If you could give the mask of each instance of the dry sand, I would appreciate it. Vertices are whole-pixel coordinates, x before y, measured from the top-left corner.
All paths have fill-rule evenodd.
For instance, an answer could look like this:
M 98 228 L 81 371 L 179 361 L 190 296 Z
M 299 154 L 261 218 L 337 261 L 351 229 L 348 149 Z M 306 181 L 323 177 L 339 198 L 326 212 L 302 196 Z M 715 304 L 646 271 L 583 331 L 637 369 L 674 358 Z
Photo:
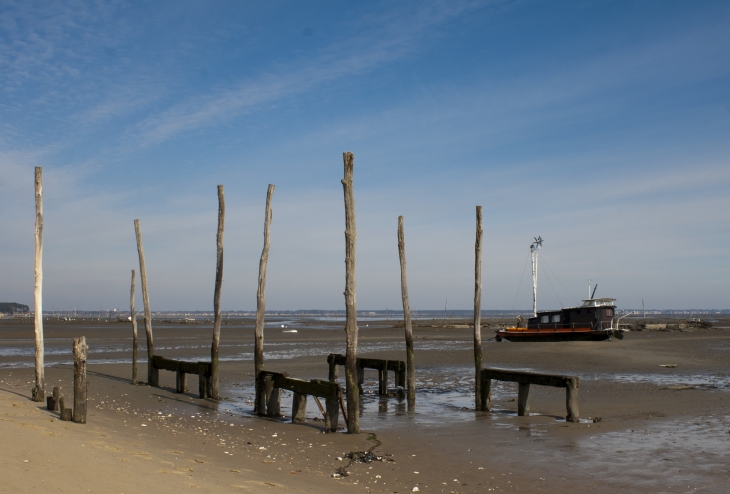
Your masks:
M 417 486 L 420 492 L 671 492 L 730 493 L 730 361 L 730 330 L 628 333 L 623 341 L 554 343 L 484 343 L 485 362 L 491 365 L 580 375 L 580 417 L 602 420 L 565 424 L 565 393 L 561 389 L 532 387 L 530 417 L 516 417 L 516 386 L 496 385 L 493 414 L 473 412 L 471 329 L 416 328 L 418 395 L 417 411 L 408 411 L 401 401 L 376 397 L 374 374 L 367 374 L 361 435 L 324 434 L 315 404 L 309 403 L 306 425 L 252 417 L 251 324 L 222 327 L 221 387 L 227 399 L 219 403 L 196 398 L 196 381 L 189 378 L 190 393 L 174 394 L 174 374 L 161 371 L 161 388 L 130 385 L 131 365 L 115 361 L 130 359 L 131 331 L 127 325 L 80 322 L 47 325 L 47 390 L 58 384 L 70 399 L 72 366 L 68 363 L 72 337 L 85 334 L 90 348 L 88 424 L 60 422 L 57 415 L 29 400 L 33 377 L 32 362 L 32 325 L 13 325 L 7 320 L 0 323 L 0 453 L 5 472 L 0 491 L 105 492 L 177 492 L 190 489 L 221 492 L 410 492 Z M 283 333 L 278 324 L 266 329 L 267 367 L 305 378 L 327 378 L 326 354 L 344 350 L 344 331 L 299 327 L 297 333 Z M 211 326 L 155 323 L 156 353 L 175 358 L 200 359 L 209 351 Z M 404 359 L 402 329 L 372 327 L 361 323 L 361 355 Z M 350 464 L 345 478 L 331 476 L 347 463 L 345 453 L 370 449 L 387 461 Z M 291 398 L 283 397 L 283 413 L 288 414 Z M 140 365 L 139 376 L 146 376 L 145 365 Z

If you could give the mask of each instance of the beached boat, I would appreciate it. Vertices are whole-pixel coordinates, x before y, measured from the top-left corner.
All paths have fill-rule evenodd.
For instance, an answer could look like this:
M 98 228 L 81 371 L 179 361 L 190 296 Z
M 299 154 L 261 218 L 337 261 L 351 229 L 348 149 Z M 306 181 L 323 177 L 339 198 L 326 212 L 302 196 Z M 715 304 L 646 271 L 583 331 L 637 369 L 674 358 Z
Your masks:
M 565 308 L 559 310 L 537 311 L 537 277 L 538 253 L 543 241 L 542 237 L 537 237 L 530 247 L 531 251 L 533 279 L 533 316 L 528 319 L 526 327 L 521 327 L 521 316 L 516 326 L 503 328 L 496 332 L 497 341 L 507 340 L 511 342 L 524 341 L 543 341 L 547 342 L 562 341 L 596 341 L 607 340 L 615 337 L 619 339 L 623 339 L 623 334 L 618 328 L 615 306 L 613 298 L 594 298 L 595 288 L 591 294 L 589 283 L 589 299 L 582 300 L 582 306 Z

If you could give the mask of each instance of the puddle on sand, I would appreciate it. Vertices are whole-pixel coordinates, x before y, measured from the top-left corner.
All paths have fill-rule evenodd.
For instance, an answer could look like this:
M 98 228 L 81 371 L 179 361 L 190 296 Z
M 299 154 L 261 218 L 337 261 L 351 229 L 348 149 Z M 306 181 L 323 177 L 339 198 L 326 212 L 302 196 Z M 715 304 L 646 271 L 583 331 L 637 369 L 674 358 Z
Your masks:
M 484 414 L 474 412 L 473 378 L 463 378 L 473 371 L 471 367 L 451 367 L 443 369 L 434 369 L 432 373 L 420 372 L 416 384 L 418 390 L 416 411 L 408 411 L 406 400 L 394 397 L 384 398 L 377 395 L 377 379 L 375 371 L 366 371 L 364 387 L 365 393 L 360 398 L 361 410 L 360 420 L 362 427 L 401 427 L 405 425 L 438 426 L 449 423 L 473 421 Z M 231 398 L 219 404 L 219 411 L 237 414 L 251 414 L 253 408 L 254 390 L 252 385 L 240 385 L 228 387 L 224 386 L 223 393 Z M 505 397 L 517 397 L 516 383 L 493 382 L 493 400 L 499 400 Z M 290 419 L 292 396 L 289 391 L 282 391 L 281 411 L 286 419 Z M 314 399 L 310 397 L 307 402 L 307 420 L 319 419 L 322 415 Z M 516 417 L 516 411 L 496 410 L 490 417 L 496 419 L 511 415 Z M 395 391 L 391 373 L 389 391 Z M 340 378 L 340 385 L 344 387 L 344 382 Z M 340 416 L 340 425 L 345 424 Z M 504 424 L 505 428 L 515 425 Z

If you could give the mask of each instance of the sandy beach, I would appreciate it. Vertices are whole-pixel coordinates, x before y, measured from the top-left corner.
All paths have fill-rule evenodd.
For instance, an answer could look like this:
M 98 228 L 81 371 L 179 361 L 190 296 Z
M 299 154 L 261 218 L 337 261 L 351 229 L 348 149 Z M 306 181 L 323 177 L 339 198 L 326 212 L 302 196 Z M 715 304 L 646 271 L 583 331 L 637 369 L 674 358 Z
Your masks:
M 495 382 L 493 413 L 474 413 L 471 328 L 415 327 L 418 398 L 415 411 L 396 398 L 378 398 L 375 371 L 366 373 L 366 394 L 362 397 L 361 435 L 324 434 L 322 418 L 314 402 L 309 400 L 306 424 L 290 424 L 291 394 L 282 394 L 282 420 L 253 417 L 253 332 L 250 320 L 232 321 L 222 327 L 221 402 L 197 398 L 197 382 L 190 380 L 187 394 L 174 394 L 174 373 L 161 371 L 161 388 L 131 384 L 131 331 L 129 324 L 84 321 L 46 323 L 46 389 L 61 385 L 64 396 L 72 397 L 71 340 L 84 334 L 89 346 L 89 414 L 86 426 L 65 421 L 29 399 L 33 378 L 32 325 L 5 320 L 0 323 L 0 454 L 6 469 L 1 492 L 45 490 L 64 492 L 177 492 L 188 489 L 223 492 L 414 492 L 562 492 L 717 493 L 730 491 L 730 362 L 730 331 L 721 327 L 707 330 L 629 332 L 622 341 L 551 343 L 484 343 L 485 365 L 579 375 L 581 424 L 565 423 L 565 392 L 561 389 L 532 386 L 530 417 L 516 417 L 516 385 Z M 344 352 L 344 333 L 336 323 L 272 320 L 266 330 L 266 368 L 306 379 L 327 377 L 326 354 Z M 199 361 L 209 356 L 211 325 L 154 322 L 157 355 Z M 360 323 L 360 356 L 404 359 L 403 330 L 372 321 Z M 348 453 L 369 450 L 382 461 L 349 464 Z M 147 370 L 143 359 L 138 371 L 143 380 Z M 145 355 L 143 335 L 139 355 Z M 492 330 L 482 330 L 486 341 Z

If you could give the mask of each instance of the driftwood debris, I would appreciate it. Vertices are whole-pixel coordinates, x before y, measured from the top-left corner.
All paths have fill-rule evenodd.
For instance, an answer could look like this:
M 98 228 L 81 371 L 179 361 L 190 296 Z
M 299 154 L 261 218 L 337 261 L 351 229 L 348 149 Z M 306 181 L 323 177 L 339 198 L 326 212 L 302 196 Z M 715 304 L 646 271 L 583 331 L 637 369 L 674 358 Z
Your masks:
M 139 219 L 134 220 L 138 252 L 139 256 L 140 270 L 144 308 L 145 315 L 144 319 L 147 342 L 148 369 L 148 384 L 152 386 L 158 386 L 158 382 L 153 379 L 151 360 L 154 354 L 154 346 L 151 319 L 151 312 L 149 300 L 145 260 L 140 223 Z
M 416 397 L 415 384 L 415 375 L 414 358 L 413 341 L 409 300 L 407 280 L 407 271 L 405 250 L 404 229 L 404 220 L 403 216 L 399 216 L 398 221 L 398 244 L 401 274 L 401 288 L 404 317 L 404 323 L 406 346 L 406 362 L 407 374 L 406 378 L 407 400 L 409 408 L 415 406 Z
M 43 313 L 42 306 L 42 292 L 43 270 L 42 266 L 43 248 L 43 214 L 42 191 L 42 167 L 35 167 L 35 203 L 36 207 L 35 228 L 35 267 L 34 306 L 35 360 L 35 385 L 31 392 L 33 401 L 38 402 L 43 402 L 45 398 L 44 361 Z
M 475 274 L 474 297 L 474 349 L 475 371 L 475 409 L 479 411 L 485 411 L 485 403 L 482 398 L 481 385 L 482 354 L 481 339 L 481 296 L 482 282 L 481 278 L 482 272 L 482 239 L 483 235 L 482 224 L 482 206 L 476 206 L 476 230 L 475 253 Z
M 348 433 L 359 433 L 359 395 L 357 383 L 357 365 L 356 367 L 358 335 L 356 300 L 356 219 L 353 186 L 354 154 L 346 151 L 343 155 L 344 167 L 344 177 L 341 182 L 343 186 L 345 207 L 346 225 L 345 237 L 346 243 L 346 286 L 344 294 L 346 305 L 346 362 L 345 369 L 348 418 L 347 425 Z
M 85 424 L 87 417 L 87 373 L 86 371 L 88 347 L 84 336 L 74 338 L 73 350 L 74 362 L 74 397 L 73 422 Z
M 134 300 L 135 290 L 135 280 L 136 272 L 132 268 L 131 273 L 130 307 L 130 316 L 132 327 L 133 341 L 132 364 L 132 384 L 137 385 L 137 369 L 138 345 L 137 324 Z
M 223 250 L 225 207 L 224 190 L 222 185 L 218 185 L 218 193 L 219 205 L 218 218 L 217 241 L 217 260 L 214 297 L 214 309 L 215 317 L 214 322 L 213 339 L 211 349 L 211 366 L 212 371 L 211 380 L 211 395 L 213 399 L 220 399 L 219 386 L 219 355 L 220 333 L 221 320 L 220 299 L 223 274 Z
M 260 260 L 257 294 L 257 307 L 255 331 L 255 350 L 254 354 L 255 376 L 264 369 L 264 346 L 265 298 L 266 276 L 270 243 L 270 226 L 272 219 L 272 214 L 271 203 L 275 185 L 269 184 L 267 193 L 266 204 L 264 230 L 264 244 Z M 257 398 L 254 413 L 261 405 Z M 257 389 L 254 395 L 258 398 L 260 394 Z M 256 385 L 258 388 L 258 380 L 256 380 Z M 306 405 L 306 395 L 304 401 Z

